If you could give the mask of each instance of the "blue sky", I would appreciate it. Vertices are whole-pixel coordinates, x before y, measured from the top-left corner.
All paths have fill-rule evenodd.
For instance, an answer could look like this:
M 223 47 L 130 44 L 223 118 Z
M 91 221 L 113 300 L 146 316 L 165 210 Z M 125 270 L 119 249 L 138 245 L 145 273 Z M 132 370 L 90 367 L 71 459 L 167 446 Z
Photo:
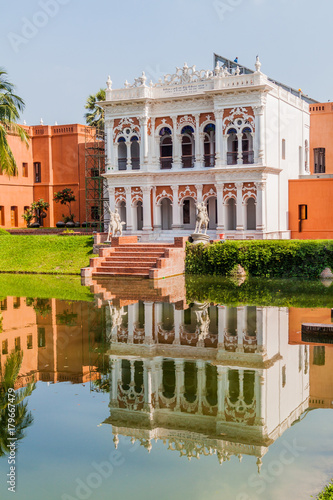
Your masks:
M 320 101 L 333 100 L 331 53 L 332 41 L 331 20 L 333 12 L 333 2 L 325 0 L 185 0 L 169 0 L 165 2 L 154 0 L 127 0 L 123 2 L 108 0 L 91 1 L 85 0 L 15 0 L 2 6 L 0 21 L 0 65 L 6 69 L 12 82 L 16 84 L 18 93 L 27 102 L 23 117 L 30 125 L 39 123 L 41 116 L 45 124 L 84 122 L 84 106 L 87 96 L 105 85 L 106 78 L 110 73 L 114 88 L 122 87 L 125 80 L 131 82 L 144 70 L 155 82 L 162 74 L 174 72 L 175 66 L 182 66 L 185 61 L 199 69 L 212 69 L 214 52 L 232 59 L 237 55 L 241 64 L 253 67 L 257 53 L 262 63 L 262 72 L 295 88 L 302 88 L 303 92 Z

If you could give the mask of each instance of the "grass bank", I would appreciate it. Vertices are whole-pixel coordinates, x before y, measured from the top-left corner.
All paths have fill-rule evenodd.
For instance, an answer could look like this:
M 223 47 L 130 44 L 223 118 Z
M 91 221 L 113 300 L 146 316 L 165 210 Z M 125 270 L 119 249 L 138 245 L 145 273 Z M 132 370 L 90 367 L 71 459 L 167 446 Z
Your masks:
M 234 241 L 218 242 L 208 245 L 202 245 L 186 244 L 186 272 L 191 274 L 216 275 L 227 276 L 239 263 L 249 275 L 255 277 L 284 278 L 295 277 L 316 279 L 326 267 L 333 269 L 333 240 L 269 240 L 257 241 Z
M 93 249 L 93 236 L 78 236 L 28 235 L 0 235 L 0 272 L 42 273 L 57 274 L 80 274 L 81 268 L 88 266 Z
M 94 295 L 90 292 L 89 288 L 81 285 L 81 278 L 78 276 L 62 276 L 42 275 L 0 274 L 0 297 L 4 298 L 8 296 L 19 297 L 28 297 L 44 299 L 52 298 L 71 301 L 94 301 Z

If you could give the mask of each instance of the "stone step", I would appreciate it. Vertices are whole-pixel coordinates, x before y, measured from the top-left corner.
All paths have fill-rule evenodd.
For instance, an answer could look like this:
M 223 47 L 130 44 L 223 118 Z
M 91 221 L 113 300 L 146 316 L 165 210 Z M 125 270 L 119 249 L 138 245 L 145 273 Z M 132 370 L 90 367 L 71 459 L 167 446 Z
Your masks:
M 111 258 L 114 256 L 118 257 L 116 258 L 127 257 L 125 256 L 130 257 L 133 259 L 135 259 L 139 257 L 143 257 L 148 256 L 146 257 L 156 258 L 156 259 L 162 256 L 164 256 L 164 252 L 148 252 L 150 251 L 144 252 L 136 252 L 132 251 L 134 252 L 115 252 L 112 254 L 106 257 L 107 258 Z
M 104 262 L 102 262 L 100 266 L 104 268 L 109 268 L 122 267 L 126 268 L 135 266 L 136 267 L 145 267 L 149 269 L 156 266 L 156 260 L 148 260 L 146 259 L 141 261 L 136 259 L 135 260 L 131 259 L 127 261 L 125 261 L 121 259 L 117 259 L 113 260 L 108 260 Z
M 149 278 L 149 272 L 147 272 L 133 271 L 130 275 L 128 272 L 114 271 L 114 270 L 111 272 L 106 272 L 108 273 L 102 272 L 94 272 L 93 271 L 92 276 L 97 278 L 102 277 L 108 278 L 109 277 L 126 277 L 130 278 L 132 276 L 140 278 Z
M 103 262 L 115 263 L 118 262 L 131 262 L 134 260 L 132 256 L 124 255 L 126 256 L 119 256 L 118 254 L 113 256 L 108 257 L 107 256 Z M 135 262 L 150 262 L 155 263 L 157 259 L 155 257 L 145 256 L 140 256 L 142 255 L 135 257 Z
M 119 247 L 115 247 L 113 252 L 111 253 L 133 253 L 137 254 L 144 253 L 156 253 L 161 254 L 165 252 L 166 248 L 146 248 L 142 247 L 138 248 L 132 247 L 127 248 Z
M 127 266 L 98 267 L 96 268 L 96 272 L 111 273 L 117 273 L 119 272 L 129 274 L 135 274 L 136 272 L 149 274 L 150 266 L 143 267 L 139 267 L 134 265 L 126 267 Z

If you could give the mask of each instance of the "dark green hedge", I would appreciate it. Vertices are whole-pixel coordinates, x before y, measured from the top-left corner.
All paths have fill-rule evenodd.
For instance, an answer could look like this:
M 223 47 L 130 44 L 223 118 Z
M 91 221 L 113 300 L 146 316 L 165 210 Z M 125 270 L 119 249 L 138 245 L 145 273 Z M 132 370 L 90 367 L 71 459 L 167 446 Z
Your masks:
M 317 278 L 325 267 L 330 267 L 333 271 L 333 240 L 265 240 L 263 241 L 236 241 L 218 242 L 208 245 L 201 245 L 187 244 L 186 251 L 186 272 L 193 274 L 209 274 L 227 276 L 236 264 L 240 264 L 252 277 L 279 277 L 283 278 L 290 277 Z

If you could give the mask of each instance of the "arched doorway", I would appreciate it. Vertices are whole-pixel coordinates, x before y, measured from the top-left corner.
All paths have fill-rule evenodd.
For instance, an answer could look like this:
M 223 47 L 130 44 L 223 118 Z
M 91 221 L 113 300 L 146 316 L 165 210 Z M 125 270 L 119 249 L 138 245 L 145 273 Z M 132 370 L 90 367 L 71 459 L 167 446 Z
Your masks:
M 131 140 L 131 156 L 132 170 L 136 170 L 140 169 L 140 145 L 139 147 L 138 137 L 132 135 Z
M 184 229 L 195 229 L 196 211 L 195 202 L 193 198 L 185 198 L 183 201 L 183 223 Z
M 209 197 L 207 201 L 207 211 L 209 219 L 208 229 L 216 229 L 217 225 L 217 198 L 215 197 Z
M 172 228 L 172 208 L 171 201 L 169 198 L 165 198 L 161 200 L 160 210 L 161 208 L 161 226 L 162 230 L 171 230 Z
M 230 129 L 229 129 L 227 133 L 228 137 L 227 142 L 227 164 L 229 165 L 233 165 L 237 164 L 238 146 L 238 140 L 237 133 L 236 129 L 232 128 Z
M 227 210 L 227 230 L 236 230 L 236 206 L 235 199 L 231 197 L 228 201 L 226 206 Z
M 242 148 L 243 160 L 243 164 L 250 164 L 254 163 L 254 159 L 253 144 L 252 132 L 250 128 L 248 127 L 247 127 L 243 129 L 242 134 Z
M 126 170 L 127 162 L 127 146 L 124 137 L 120 137 L 118 140 L 118 169 L 121 170 Z
M 213 124 L 207 124 L 204 129 L 204 153 L 205 167 L 213 167 L 215 164 L 215 125 Z
M 250 197 L 247 201 L 246 206 L 246 219 L 247 223 L 246 228 L 248 230 L 256 230 L 256 207 L 254 198 Z
M 136 229 L 138 230 L 142 230 L 143 228 L 143 209 L 142 202 L 140 201 L 138 201 L 136 205 L 136 211 L 135 209 L 136 217 Z

